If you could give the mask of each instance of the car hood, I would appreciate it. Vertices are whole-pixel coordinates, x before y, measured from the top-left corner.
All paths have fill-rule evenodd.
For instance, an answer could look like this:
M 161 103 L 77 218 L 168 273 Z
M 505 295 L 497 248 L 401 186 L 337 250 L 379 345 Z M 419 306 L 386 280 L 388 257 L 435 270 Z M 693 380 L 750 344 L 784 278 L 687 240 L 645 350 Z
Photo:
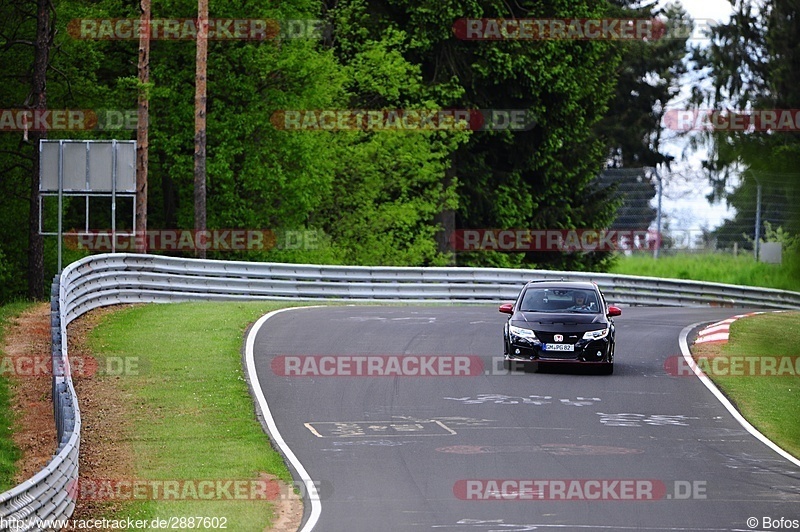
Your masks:
M 555 332 L 586 331 L 600 329 L 608 325 L 608 321 L 606 317 L 600 314 L 558 313 L 560 314 L 528 312 L 516 312 L 511 318 L 511 323 L 516 326 L 542 331 Z

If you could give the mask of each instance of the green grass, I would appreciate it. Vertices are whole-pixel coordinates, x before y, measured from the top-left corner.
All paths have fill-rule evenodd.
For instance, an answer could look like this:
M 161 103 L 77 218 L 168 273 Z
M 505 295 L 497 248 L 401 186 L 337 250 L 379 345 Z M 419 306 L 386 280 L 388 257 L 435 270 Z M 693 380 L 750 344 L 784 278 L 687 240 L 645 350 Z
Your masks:
M 751 376 L 747 375 L 729 376 L 711 376 L 719 387 L 733 402 L 748 421 L 760 431 L 785 450 L 800 458 L 800 375 L 796 374 L 797 363 L 793 363 L 794 370 L 783 369 L 780 376 L 772 375 Z M 800 313 L 771 313 L 753 316 L 738 320 L 731 325 L 729 342 L 719 348 L 721 356 L 797 357 L 800 343 Z
M 685 254 L 681 255 L 663 256 L 656 259 L 645 255 L 620 256 L 615 264 L 609 269 L 610 273 L 706 281 L 800 291 L 800 270 L 794 257 L 784 257 L 784 265 L 769 264 L 756 262 L 752 255 L 742 254 L 736 257 L 722 254 Z
M 0 493 L 14 486 L 13 477 L 16 471 L 16 463 L 21 455 L 12 438 L 15 420 L 11 407 L 11 397 L 10 384 L 6 375 L 0 374 Z M 18 302 L 20 303 L 11 303 L 0 306 L 0 346 L 2 344 L 9 321 L 31 307 L 30 303 Z
M 103 376 L 114 381 L 128 407 L 130 426 L 122 429 L 132 448 L 136 469 L 134 479 L 155 480 L 185 479 L 197 481 L 211 479 L 234 480 L 257 479 L 260 473 L 272 474 L 284 480 L 292 479 L 279 453 L 273 449 L 256 418 L 241 364 L 241 354 L 246 326 L 268 311 L 292 304 L 258 303 L 194 303 L 139 306 L 109 315 L 90 333 L 90 347 L 96 357 L 138 357 L 142 368 L 139 375 Z M 227 517 L 229 530 L 263 530 L 272 517 L 272 503 L 263 501 L 146 500 L 116 505 L 106 517 L 144 519 L 190 516 Z

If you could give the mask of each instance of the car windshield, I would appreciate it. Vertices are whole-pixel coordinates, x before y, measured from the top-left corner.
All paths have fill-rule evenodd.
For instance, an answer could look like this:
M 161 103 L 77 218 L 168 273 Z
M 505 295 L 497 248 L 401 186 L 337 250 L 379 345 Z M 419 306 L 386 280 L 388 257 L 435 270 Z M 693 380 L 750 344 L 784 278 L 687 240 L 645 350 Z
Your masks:
M 592 290 L 565 288 L 529 288 L 525 291 L 520 308 L 522 312 L 561 313 L 596 313 L 600 310 L 596 293 Z

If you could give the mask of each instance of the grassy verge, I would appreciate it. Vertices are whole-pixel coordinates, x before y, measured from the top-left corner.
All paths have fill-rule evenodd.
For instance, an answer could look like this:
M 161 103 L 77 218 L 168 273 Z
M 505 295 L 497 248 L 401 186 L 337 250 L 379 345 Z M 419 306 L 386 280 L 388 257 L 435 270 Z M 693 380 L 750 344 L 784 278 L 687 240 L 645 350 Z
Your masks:
M 713 375 L 714 371 L 705 371 L 751 424 L 782 448 L 795 456 L 800 458 L 800 375 L 797 370 L 800 363 L 797 358 L 800 341 L 800 313 L 772 313 L 753 316 L 732 323 L 728 344 L 702 344 L 692 347 L 694 357 L 728 357 L 724 364 L 720 364 L 717 373 L 736 373 L 736 375 Z M 700 368 L 715 367 L 699 359 Z M 760 357 L 752 363 L 753 371 L 749 360 L 740 357 Z M 733 362 L 738 359 L 742 362 L 738 368 Z M 779 357 L 792 357 L 789 361 Z
M 681 255 L 663 256 L 657 259 L 645 255 L 620 256 L 609 272 L 619 274 L 685 279 L 764 287 L 800 291 L 800 277 L 794 257 L 786 257 L 783 265 L 768 264 L 756 262 L 752 256 L 745 254 L 737 256 L 718 254 L 685 254 Z
M 20 453 L 12 438 L 15 420 L 11 409 L 10 384 L 8 379 L 4 372 L 0 370 L 0 493 L 14 486 L 13 477 L 16 471 L 15 464 L 20 457 Z M 29 308 L 32 304 L 20 302 L 21 303 L 12 303 L 0 306 L 0 346 L 3 345 L 6 329 L 12 319 Z M 0 357 L 5 354 L 0 352 Z
M 255 303 L 197 303 L 139 306 L 108 315 L 89 335 L 91 351 L 98 357 L 137 357 L 139 370 L 127 375 L 97 377 L 104 379 L 114 379 L 131 426 L 119 428 L 132 447 L 135 480 L 188 480 L 196 484 L 205 480 L 249 480 L 266 473 L 287 481 L 292 479 L 279 454 L 273 449 L 256 418 L 241 364 L 241 351 L 245 327 L 267 311 L 291 305 L 259 302 Z M 273 516 L 273 502 L 261 500 L 168 500 L 155 496 L 150 499 L 115 505 L 108 518 L 159 519 L 194 516 L 226 518 L 228 530 L 262 531 Z

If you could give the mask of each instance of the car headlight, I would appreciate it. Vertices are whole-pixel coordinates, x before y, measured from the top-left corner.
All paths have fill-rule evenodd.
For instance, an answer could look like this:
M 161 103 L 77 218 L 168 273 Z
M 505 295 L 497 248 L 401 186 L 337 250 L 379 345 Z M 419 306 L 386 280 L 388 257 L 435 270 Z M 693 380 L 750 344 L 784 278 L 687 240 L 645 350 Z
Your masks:
M 604 338 L 608 336 L 610 329 L 606 327 L 605 329 L 589 331 L 585 332 L 582 339 L 591 340 L 596 340 Z
M 531 340 L 536 340 L 536 337 L 534 331 L 510 325 L 509 328 L 509 333 L 511 336 L 515 336 L 522 339 Z

